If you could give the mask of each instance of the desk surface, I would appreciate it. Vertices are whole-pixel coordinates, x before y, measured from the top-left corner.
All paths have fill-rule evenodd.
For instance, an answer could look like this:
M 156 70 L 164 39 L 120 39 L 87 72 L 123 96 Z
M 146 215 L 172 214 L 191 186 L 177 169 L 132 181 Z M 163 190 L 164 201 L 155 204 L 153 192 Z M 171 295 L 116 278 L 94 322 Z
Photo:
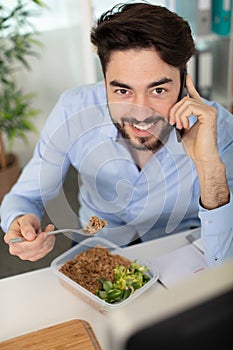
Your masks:
M 85 302 L 62 287 L 57 277 L 50 268 L 46 268 L 6 278 L 0 280 L 0 341 L 8 339 L 53 325 L 74 319 L 82 319 L 87 321 L 92 328 L 103 350 L 107 350 L 105 342 L 105 328 L 107 316 L 99 312 Z M 156 256 L 160 256 L 189 243 L 185 237 L 188 231 L 181 233 L 172 235 L 125 248 L 140 259 L 144 260 L 148 260 Z M 163 287 L 157 283 L 152 287 L 160 291 Z

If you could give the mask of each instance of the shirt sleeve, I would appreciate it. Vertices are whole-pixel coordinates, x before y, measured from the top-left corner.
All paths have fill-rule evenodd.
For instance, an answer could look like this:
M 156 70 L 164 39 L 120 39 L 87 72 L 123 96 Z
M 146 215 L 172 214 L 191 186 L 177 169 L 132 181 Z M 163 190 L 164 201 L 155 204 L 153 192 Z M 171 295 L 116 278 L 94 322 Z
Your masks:
M 4 232 L 8 230 L 11 223 L 18 216 L 29 213 L 33 213 L 40 219 L 42 218 L 46 204 L 49 200 L 56 197 L 61 187 L 68 169 L 69 165 L 67 154 L 69 135 L 69 130 L 67 124 L 62 98 L 60 98 L 50 115 L 42 131 L 40 139 L 35 148 L 32 158 L 24 168 L 17 182 L 12 188 L 10 192 L 5 196 L 1 204 L 1 226 Z
M 73 211 L 68 202 L 62 188 L 63 183 L 70 165 L 73 165 L 70 154 L 72 147 L 75 149 L 75 156 L 77 168 L 80 160 L 80 155 L 82 148 L 82 140 L 87 130 L 95 130 L 95 126 L 99 126 L 103 118 L 104 114 L 100 113 L 99 109 L 93 113 L 93 107 L 105 105 L 106 101 L 106 95 L 103 82 L 77 87 L 64 91 L 61 95 L 50 114 L 42 130 L 32 158 L 24 168 L 19 179 L 2 201 L 0 210 L 1 218 L 1 227 L 5 233 L 12 222 L 17 216 L 29 213 L 34 213 L 40 220 L 45 210 L 53 223 L 57 226 L 62 221 L 62 217 L 56 213 L 56 208 L 49 209 L 48 203 L 59 195 L 61 200 L 59 202 L 59 210 L 66 216 L 69 212 L 69 217 L 73 216 Z M 53 222 L 57 220 L 60 222 Z
M 210 266 L 218 265 L 225 260 L 233 257 L 233 196 L 231 191 L 230 196 L 230 202 L 227 204 L 218 208 L 211 210 L 207 210 L 200 206 L 199 207 L 199 216 L 201 220 L 201 228 L 202 226 L 201 238 L 203 247 L 207 261 Z

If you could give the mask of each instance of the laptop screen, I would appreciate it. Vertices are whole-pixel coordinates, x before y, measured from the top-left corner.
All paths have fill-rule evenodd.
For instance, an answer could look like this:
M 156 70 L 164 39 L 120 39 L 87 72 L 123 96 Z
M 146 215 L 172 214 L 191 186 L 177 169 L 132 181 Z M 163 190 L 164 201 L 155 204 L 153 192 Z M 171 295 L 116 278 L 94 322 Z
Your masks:
M 209 349 L 222 348 L 224 342 L 232 340 L 233 322 L 233 289 L 212 299 L 170 317 L 159 322 L 150 325 L 138 331 L 130 336 L 126 343 L 125 350 L 157 349 L 197 349 L 206 345 Z

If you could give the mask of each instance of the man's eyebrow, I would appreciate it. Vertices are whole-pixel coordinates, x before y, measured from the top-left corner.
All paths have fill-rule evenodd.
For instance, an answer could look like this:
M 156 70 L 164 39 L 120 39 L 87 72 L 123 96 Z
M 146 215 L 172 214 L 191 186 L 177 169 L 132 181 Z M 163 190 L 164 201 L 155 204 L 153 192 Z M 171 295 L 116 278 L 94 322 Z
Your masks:
M 172 82 L 173 80 L 169 78 L 165 77 L 158 81 L 154 81 L 148 84 L 147 88 L 151 88 L 154 87 L 168 83 Z M 127 89 L 132 89 L 130 85 L 126 84 L 116 80 L 111 80 L 109 84 L 114 87 L 119 87 Z
M 168 83 L 172 82 L 173 80 L 169 78 L 165 77 L 163 78 L 158 81 L 150 82 L 152 83 L 148 84 L 147 88 L 151 88 L 154 87 Z
M 116 80 L 113 80 L 109 82 L 110 86 L 117 87 L 119 87 L 127 89 L 131 89 L 131 88 L 130 86 L 126 84 Z

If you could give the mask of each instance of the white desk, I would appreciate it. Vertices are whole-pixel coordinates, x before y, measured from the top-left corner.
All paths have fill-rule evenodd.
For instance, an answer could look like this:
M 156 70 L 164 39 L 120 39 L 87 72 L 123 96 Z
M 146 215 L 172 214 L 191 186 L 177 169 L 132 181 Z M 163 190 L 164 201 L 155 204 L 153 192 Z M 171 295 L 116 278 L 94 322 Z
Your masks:
M 1 341 L 24 334 L 73 319 L 84 319 L 90 324 L 103 350 L 107 350 L 105 340 L 105 327 L 107 320 L 107 315 L 102 314 L 74 295 L 61 286 L 57 277 L 50 268 L 46 268 L 6 278 L 0 280 L 0 341 Z M 185 245 L 189 244 L 185 236 L 187 232 L 173 235 L 147 242 L 125 248 L 140 259 L 145 260 L 162 255 Z M 163 288 L 160 284 L 156 283 L 155 288 L 159 289 Z

